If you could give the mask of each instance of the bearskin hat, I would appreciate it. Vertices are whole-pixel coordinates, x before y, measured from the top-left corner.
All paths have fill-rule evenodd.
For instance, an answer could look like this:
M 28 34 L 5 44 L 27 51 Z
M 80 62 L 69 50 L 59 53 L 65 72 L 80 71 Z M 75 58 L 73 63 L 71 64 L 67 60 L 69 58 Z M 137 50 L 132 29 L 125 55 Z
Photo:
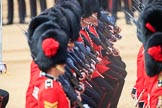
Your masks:
M 153 76 L 159 74 L 162 70 L 162 32 L 159 32 L 155 33 L 149 37 L 147 41 L 145 47 L 144 45 L 145 49 L 145 66 L 146 72 L 148 76 Z
M 65 2 L 72 3 L 73 5 L 73 3 L 77 4 L 78 7 L 77 8 L 81 9 L 81 13 L 82 17 L 86 18 L 92 15 L 93 12 L 98 12 L 99 14 L 100 8 L 100 4 L 99 0 L 57 0 L 57 6 L 59 3 L 59 5 L 64 3 Z M 105 1 L 107 0 L 103 0 Z M 79 3 L 79 7 L 78 5 Z
M 67 46 L 69 39 L 65 32 L 60 29 L 56 28 L 54 28 L 55 25 L 53 23 L 49 22 L 45 23 L 44 23 L 37 27 L 33 33 L 33 34 L 30 40 L 29 45 L 31 52 L 32 57 L 35 62 L 42 71 L 46 72 L 52 67 L 58 64 L 64 64 L 66 62 L 67 54 L 66 49 L 67 51 Z
M 73 41 L 77 40 L 79 36 L 79 32 L 81 28 L 80 22 L 81 21 L 77 22 L 78 20 L 74 13 L 69 9 L 67 7 L 67 9 L 60 7 L 60 9 L 64 15 L 67 20 L 67 21 L 69 24 L 68 30 L 69 29 L 70 29 L 70 33 L 69 38 L 70 36 L 71 41 Z
M 27 36 L 29 42 L 30 40 L 31 36 L 32 38 L 33 33 L 37 27 L 46 22 L 47 22 L 51 20 L 50 17 L 42 16 L 37 16 L 35 17 L 30 21 L 29 28 L 28 27 Z M 57 26 L 56 26 L 54 27 L 59 27 Z M 55 23 L 54 25 L 56 25 Z
M 79 3 L 75 0 L 76 1 L 72 0 L 67 0 L 69 1 L 65 1 L 61 3 L 61 7 L 62 7 L 66 9 L 70 9 L 75 15 L 77 19 L 79 19 L 80 22 L 81 14 L 81 8 Z
M 158 0 L 156 2 L 154 1 L 150 4 L 146 5 L 144 9 L 141 13 L 138 20 L 138 24 L 137 31 L 138 31 L 140 35 L 139 34 L 139 39 L 141 40 L 143 44 L 145 44 L 147 40 L 150 36 L 151 35 L 156 32 L 162 32 L 162 20 L 161 22 L 162 16 L 162 8 L 161 10 L 162 3 L 160 3 L 160 5 Z
M 99 0 L 100 6 L 102 9 L 106 10 L 108 7 L 108 0 Z
M 60 27 L 63 31 L 64 30 L 65 33 L 67 33 L 67 35 L 70 35 L 69 25 L 70 26 L 68 22 L 67 21 L 67 20 L 59 8 L 60 8 L 60 6 L 57 6 L 53 7 L 47 10 L 49 11 L 47 15 L 45 16 L 48 17 L 52 17 L 53 19 L 52 18 L 53 22 L 57 22 L 57 23 Z
M 78 34 L 81 28 L 80 22 L 81 16 L 81 11 L 80 6 L 78 2 L 74 2 L 73 0 L 69 0 L 71 1 L 66 1 L 61 4 L 61 8 L 62 8 L 64 9 L 59 9 L 64 13 L 65 17 L 68 21 L 70 23 L 69 26 L 71 26 L 72 34 L 70 34 L 71 41 L 76 41 L 78 38 L 79 34 Z M 75 17 L 72 17 L 73 16 Z

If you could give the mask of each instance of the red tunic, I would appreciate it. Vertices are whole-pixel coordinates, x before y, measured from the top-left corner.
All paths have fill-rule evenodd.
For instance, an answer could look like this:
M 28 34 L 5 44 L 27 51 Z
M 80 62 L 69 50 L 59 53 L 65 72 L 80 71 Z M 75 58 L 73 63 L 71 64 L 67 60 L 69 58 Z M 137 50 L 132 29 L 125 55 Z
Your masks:
M 143 76 L 144 76 L 144 71 L 145 73 L 144 66 L 144 59 L 143 50 L 144 52 L 143 46 L 142 46 L 139 51 L 138 53 L 137 60 L 137 79 L 135 84 L 134 87 L 136 89 L 137 93 L 137 99 L 139 95 L 142 91 L 144 86 L 144 82 L 145 80 Z
M 137 93 L 137 97 L 138 99 L 140 94 L 144 89 L 144 93 L 141 99 L 140 100 L 141 102 L 142 100 L 145 104 L 144 108 L 146 108 L 146 106 L 148 107 L 149 105 L 149 108 L 156 108 L 156 107 L 158 100 L 158 96 L 162 96 L 162 87 L 158 87 L 158 75 L 157 75 L 153 77 L 151 77 L 147 76 L 146 71 L 145 73 L 144 62 L 144 57 L 143 52 L 144 50 L 142 46 L 138 54 L 137 63 L 137 78 L 136 83 L 134 87 L 136 88 Z
M 35 62 L 33 60 L 30 67 L 30 79 L 27 91 L 26 92 L 26 108 L 29 108 L 27 106 L 28 102 L 29 104 L 31 100 L 28 98 L 32 93 L 33 91 L 32 85 L 34 84 L 35 80 L 39 78 L 40 73 L 40 69 L 39 69 L 37 64 L 33 63 Z
M 137 60 L 137 77 L 136 82 L 134 86 L 134 87 L 136 90 L 136 98 L 138 99 L 141 93 L 144 91 L 144 92 L 141 98 L 140 97 L 140 102 L 144 102 L 145 103 L 144 107 L 147 103 L 148 101 L 148 92 L 149 84 L 148 86 L 149 82 L 148 83 L 149 79 L 149 78 L 146 74 L 144 66 L 144 49 L 142 45 L 138 53 Z
M 58 81 L 48 78 L 44 76 L 41 76 L 35 80 L 31 87 L 32 93 L 25 98 L 29 101 L 26 102 L 26 108 L 70 108 L 70 103 L 66 95 L 63 90 L 63 89 L 61 85 Z
M 45 108 L 45 106 L 48 106 L 52 108 L 54 107 L 59 108 L 70 108 L 69 104 L 70 104 L 67 97 L 66 96 L 60 83 L 56 81 L 50 79 L 40 75 L 40 70 L 37 65 L 37 64 L 34 63 L 34 61 L 32 61 L 31 66 L 30 80 L 28 88 L 26 94 L 26 108 Z M 47 82 L 51 82 L 49 83 L 47 85 Z

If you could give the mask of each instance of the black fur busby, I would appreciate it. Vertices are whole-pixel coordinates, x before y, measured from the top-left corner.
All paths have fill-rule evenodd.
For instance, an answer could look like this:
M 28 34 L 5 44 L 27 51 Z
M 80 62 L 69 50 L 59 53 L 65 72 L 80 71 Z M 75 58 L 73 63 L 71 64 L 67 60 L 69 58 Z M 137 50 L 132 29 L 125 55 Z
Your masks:
M 62 7 L 66 9 L 70 9 L 75 15 L 77 19 L 79 19 L 80 22 L 81 14 L 82 11 L 80 5 L 76 0 L 67 0 L 69 1 L 65 1 L 60 4 L 61 6 Z
M 100 6 L 102 9 L 107 10 L 108 8 L 108 0 L 99 0 Z
M 71 6 L 74 5 L 73 3 L 75 3 L 76 6 L 77 4 L 77 10 L 80 9 L 81 10 L 81 14 L 83 18 L 86 18 L 92 15 L 92 13 L 97 12 L 99 15 L 100 13 L 100 9 L 101 7 L 105 9 L 107 9 L 108 5 L 107 0 L 57 0 L 57 3 L 55 4 L 59 5 L 64 3 L 67 2 L 71 3 Z
M 100 5 L 99 0 L 92 0 L 92 5 L 91 3 L 92 7 L 92 11 L 95 12 L 99 12 L 100 10 Z
M 69 25 L 68 29 L 70 29 L 70 33 L 69 38 L 70 36 L 71 41 L 76 41 L 77 40 L 79 36 L 79 32 L 81 28 L 80 21 L 78 23 L 78 20 L 76 16 L 70 9 L 66 8 L 66 9 L 61 7 L 58 9 L 60 9 L 67 20 L 67 21 L 69 24 L 67 25 Z
M 49 9 L 48 10 L 48 15 L 47 13 L 46 17 L 50 17 L 54 19 L 52 19 L 53 22 L 57 22 L 57 23 L 64 32 L 68 35 L 70 35 L 70 33 L 69 26 L 70 26 L 66 18 L 63 14 L 59 8 L 60 8 L 60 6 L 57 6 L 53 7 Z
M 89 0 L 79 0 L 81 1 L 80 5 L 81 4 L 82 13 L 82 17 L 86 18 L 92 15 L 91 1 Z
M 30 22 L 29 27 L 27 33 L 28 41 L 30 41 L 31 36 L 32 38 L 33 33 L 37 27 L 46 22 L 50 21 L 51 20 L 50 17 L 42 16 L 37 16 L 33 18 Z M 54 24 L 56 29 L 56 27 L 58 27 L 60 27 L 55 25 L 57 24 Z
M 101 11 L 100 6 L 99 0 L 92 0 L 91 5 L 92 11 L 93 13 L 97 13 L 97 18 L 99 18 L 101 13 L 99 12 Z
M 161 10 L 162 3 L 159 2 L 159 0 L 155 1 L 157 0 L 154 1 L 150 4 L 146 5 L 144 9 L 141 13 L 138 20 L 138 26 L 137 28 L 140 35 L 139 34 L 139 39 L 141 39 L 142 43 L 145 44 L 147 40 L 150 36 L 151 35 L 156 32 L 162 32 L 162 20 L 161 22 L 162 16 L 162 8 Z
M 158 74 L 162 71 L 162 32 L 159 32 L 155 33 L 149 37 L 146 43 L 145 48 L 145 66 L 146 72 L 148 76 L 154 76 Z
M 92 15 L 92 13 L 98 12 L 96 13 L 100 14 L 100 5 L 99 0 L 79 0 L 82 1 L 81 7 L 82 9 L 82 17 L 85 18 L 86 18 Z
M 80 6 L 78 8 L 82 9 L 81 10 L 81 13 L 83 17 L 88 17 L 92 15 L 92 11 L 90 7 L 91 7 L 90 4 L 90 0 L 57 0 L 57 3 L 55 4 L 59 5 L 63 3 L 64 2 L 70 2 L 68 1 L 73 2 L 78 2 Z
M 58 64 L 64 64 L 66 62 L 67 52 L 66 54 L 67 46 L 69 39 L 65 32 L 60 29 L 55 28 L 55 26 L 50 22 L 47 23 L 45 23 L 37 27 L 33 33 L 33 34 L 30 39 L 29 44 L 29 45 L 31 52 L 32 57 L 35 62 L 42 71 L 46 72 L 52 67 Z
M 68 20 L 69 24 L 69 29 L 73 30 L 72 31 L 70 35 L 71 41 L 76 41 L 78 38 L 79 34 L 78 34 L 81 28 L 80 22 L 81 16 L 81 9 L 79 3 L 75 1 L 71 0 L 70 1 L 66 1 L 61 4 L 61 8 L 65 8 L 63 9 L 61 9 L 64 14 L 66 19 Z
M 81 16 L 81 12 L 79 3 L 72 0 L 68 1 L 61 1 L 63 2 L 59 4 L 54 7 L 53 7 L 49 9 L 45 10 L 45 12 L 42 12 L 40 16 L 37 17 L 44 17 L 48 19 L 48 20 L 45 20 L 48 21 L 49 20 L 52 21 L 52 23 L 57 22 L 57 23 L 62 30 L 70 37 L 71 41 L 76 41 L 79 35 L 79 32 L 81 28 L 80 22 Z M 36 25 L 40 25 L 34 20 L 33 22 L 37 24 Z M 40 20 L 39 18 L 36 20 Z M 36 29 L 37 26 L 35 26 Z M 43 22 L 45 22 L 44 20 Z

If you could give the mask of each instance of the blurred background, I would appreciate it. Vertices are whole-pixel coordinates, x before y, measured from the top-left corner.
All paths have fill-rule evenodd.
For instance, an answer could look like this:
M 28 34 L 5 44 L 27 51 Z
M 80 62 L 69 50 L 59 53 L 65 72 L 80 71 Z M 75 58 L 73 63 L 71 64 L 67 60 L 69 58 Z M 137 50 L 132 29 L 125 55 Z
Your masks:
M 29 48 L 28 46 L 26 37 L 24 33 L 27 29 L 32 16 L 31 13 L 31 7 L 30 0 L 26 0 L 25 1 L 25 7 L 20 3 L 17 2 L 22 0 L 13 0 L 14 5 L 13 6 L 13 17 L 14 18 L 9 21 L 8 14 L 9 10 L 7 1 L 11 1 L 9 0 L 3 0 L 2 5 L 2 17 L 3 21 L 2 36 L 2 56 L 3 64 L 4 62 L 7 66 L 7 73 L 5 74 L 0 74 L 0 88 L 3 89 L 7 90 L 10 94 L 10 98 L 8 103 L 7 108 L 21 108 L 25 107 L 25 95 L 26 91 L 29 81 L 29 77 L 31 58 Z M 127 21 L 124 12 L 122 11 L 124 7 L 124 3 L 125 2 L 121 1 L 122 7 L 119 6 L 119 8 L 117 12 L 117 21 L 116 23 L 122 30 L 120 34 L 124 37 L 115 44 L 115 45 L 118 50 L 119 50 L 123 60 L 126 63 L 127 67 L 126 69 L 128 74 L 125 80 L 125 84 L 122 92 L 118 106 L 118 108 L 133 108 L 135 103 L 130 96 L 130 93 L 136 79 L 136 60 L 137 54 L 141 44 L 140 43 L 137 38 L 136 33 L 136 26 L 131 23 L 127 23 Z M 26 6 L 26 12 L 21 15 L 21 16 L 25 18 L 21 20 L 20 15 L 20 10 L 23 11 L 23 10 L 19 9 L 20 4 L 25 8 Z M 54 5 L 54 0 L 46 0 L 47 5 L 45 6 L 48 8 Z M 40 0 L 36 0 L 37 2 L 37 13 L 38 15 L 41 11 Z

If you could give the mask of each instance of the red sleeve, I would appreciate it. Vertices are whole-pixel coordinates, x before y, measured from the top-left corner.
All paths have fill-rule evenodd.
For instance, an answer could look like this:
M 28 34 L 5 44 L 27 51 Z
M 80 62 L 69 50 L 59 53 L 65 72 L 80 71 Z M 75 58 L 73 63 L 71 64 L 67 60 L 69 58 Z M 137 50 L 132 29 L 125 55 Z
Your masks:
M 36 71 L 40 71 L 40 70 L 37 64 L 33 61 L 32 61 L 30 69 L 31 69 L 31 73 Z
M 35 62 L 33 60 L 30 67 L 30 79 L 28 87 L 26 92 L 26 108 L 29 108 L 27 106 L 30 106 L 31 102 L 31 101 L 30 97 L 33 91 L 33 85 L 37 79 L 38 78 L 39 78 L 40 71 L 37 65 L 38 64 L 33 63 Z
M 139 95 L 142 91 L 144 86 L 145 79 L 144 76 L 145 72 L 144 65 L 144 59 L 143 50 L 144 52 L 143 45 L 139 51 L 137 58 L 137 77 L 136 82 L 134 87 L 136 88 L 137 94 L 137 99 Z
M 40 72 L 40 70 L 37 64 L 36 65 L 34 61 L 32 61 L 30 71 L 31 71 L 30 76 L 30 84 L 34 82 L 39 76 Z

